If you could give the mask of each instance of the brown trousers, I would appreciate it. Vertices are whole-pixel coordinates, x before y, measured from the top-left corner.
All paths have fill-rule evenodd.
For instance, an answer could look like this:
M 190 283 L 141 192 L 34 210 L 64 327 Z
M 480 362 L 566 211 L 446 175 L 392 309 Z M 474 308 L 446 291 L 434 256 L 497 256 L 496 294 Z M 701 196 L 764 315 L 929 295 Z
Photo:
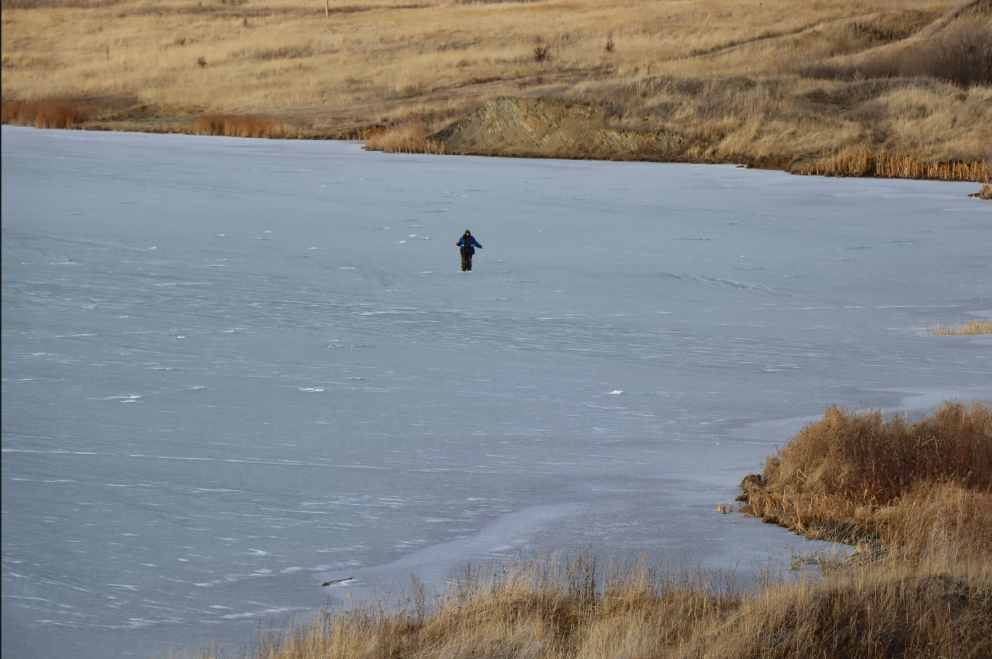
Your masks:
M 462 253 L 461 257 L 462 261 L 462 271 L 471 271 L 472 267 L 472 253 Z

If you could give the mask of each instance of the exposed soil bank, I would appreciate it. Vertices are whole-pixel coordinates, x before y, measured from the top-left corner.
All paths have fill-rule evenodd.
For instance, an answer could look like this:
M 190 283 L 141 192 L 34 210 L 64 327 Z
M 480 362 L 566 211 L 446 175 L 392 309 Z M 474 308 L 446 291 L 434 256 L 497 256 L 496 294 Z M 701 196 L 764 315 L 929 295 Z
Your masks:
M 465 155 L 621 160 L 676 161 L 685 158 L 688 141 L 684 136 L 665 131 L 641 132 L 611 128 L 606 125 L 604 108 L 597 103 L 571 103 L 549 98 L 521 98 L 501 97 L 492 100 L 470 114 L 427 138 L 443 145 L 445 153 Z
M 894 154 L 862 147 L 819 159 L 806 155 L 782 156 L 755 156 L 740 154 L 730 158 L 714 156 L 709 144 L 672 131 L 633 131 L 608 126 L 604 107 L 595 103 L 572 103 L 550 98 L 521 98 L 501 97 L 492 100 L 473 112 L 440 131 L 425 137 L 419 150 L 426 152 L 486 156 L 708 163 L 741 163 L 750 167 L 784 170 L 794 174 L 836 176 L 877 176 L 887 178 L 910 178 L 985 182 L 992 174 L 992 166 L 986 161 L 937 163 L 921 160 L 909 154 Z M 408 150 L 417 150 L 407 139 Z

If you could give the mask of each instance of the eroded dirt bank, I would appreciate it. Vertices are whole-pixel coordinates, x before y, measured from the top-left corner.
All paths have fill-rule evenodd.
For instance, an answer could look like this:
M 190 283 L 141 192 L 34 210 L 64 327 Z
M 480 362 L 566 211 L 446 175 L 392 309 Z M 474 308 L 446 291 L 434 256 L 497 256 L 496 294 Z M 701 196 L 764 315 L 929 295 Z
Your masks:
M 442 145 L 445 153 L 464 155 L 639 160 L 678 160 L 684 158 L 689 140 L 682 135 L 666 131 L 632 131 L 613 128 L 606 125 L 604 109 L 597 103 L 571 103 L 549 98 L 522 98 L 500 97 L 488 102 L 481 107 L 428 138 Z

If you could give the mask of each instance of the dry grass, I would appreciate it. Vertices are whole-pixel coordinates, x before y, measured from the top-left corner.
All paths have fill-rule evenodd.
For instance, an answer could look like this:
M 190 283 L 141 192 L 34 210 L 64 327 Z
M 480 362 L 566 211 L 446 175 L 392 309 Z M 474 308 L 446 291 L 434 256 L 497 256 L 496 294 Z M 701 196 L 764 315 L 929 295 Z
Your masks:
M 359 599 L 291 625 L 286 632 L 263 634 L 247 656 L 259 659 L 430 659 L 506 658 L 549 659 L 769 659 L 809 657 L 868 659 L 943 657 L 975 659 L 992 655 L 992 405 L 947 403 L 914 425 L 897 416 L 885 421 L 879 412 L 852 413 L 831 407 L 820 421 L 807 426 L 767 464 L 765 480 L 753 475 L 744 481 L 752 513 L 797 516 L 799 526 L 813 519 L 804 504 L 814 498 L 829 502 L 837 521 L 872 531 L 874 550 L 844 561 L 822 556 L 801 556 L 795 565 L 819 564 L 820 571 L 801 569 L 798 575 L 770 568 L 760 572 L 754 584 L 740 585 L 732 572 L 672 568 L 650 569 L 642 562 L 611 565 L 603 570 L 593 555 L 512 561 L 489 570 L 472 569 L 437 592 L 415 580 L 409 593 Z
M 411 593 L 395 606 L 379 598 L 354 602 L 336 610 L 325 610 L 279 634 L 263 635 L 249 657 L 269 659 L 468 659 L 472 657 L 546 659 L 668 658 L 753 659 L 808 657 L 883 659 L 889 657 L 985 657 L 992 651 L 992 570 L 987 566 L 960 567 L 944 562 L 912 565 L 892 557 L 872 564 L 853 563 L 817 578 L 808 572 L 792 578 L 767 572 L 755 590 L 742 590 L 728 574 L 693 571 L 653 571 L 640 564 L 615 566 L 600 572 L 588 557 L 570 561 L 515 561 L 488 572 L 471 572 L 440 594 L 429 592 L 415 582 Z
M 969 335 L 992 334 L 992 319 L 979 319 L 970 321 L 963 325 L 948 325 L 950 326 L 934 325 L 926 330 L 927 334 L 932 335 Z
M 977 84 L 986 85 L 992 84 L 992 32 L 986 24 L 959 24 L 933 35 L 917 44 L 885 48 L 863 55 L 839 59 L 834 61 L 810 65 L 803 70 L 804 75 L 831 79 L 840 78 L 848 80 L 869 78 L 928 77 L 949 80 L 964 88 Z
M 985 200 L 992 200 L 992 185 L 986 183 L 981 190 L 977 193 L 969 195 L 971 197 L 980 199 Z
M 198 135 L 283 139 L 300 137 L 300 130 L 284 122 L 252 116 L 205 114 L 198 117 L 193 123 L 188 132 Z
M 854 413 L 831 406 L 820 421 L 807 425 L 784 449 L 767 460 L 764 475 L 745 478 L 741 500 L 748 503 L 742 510 L 811 537 L 844 541 L 883 541 L 892 546 L 909 546 L 921 537 L 948 532 L 948 518 L 981 519 L 981 524 L 964 524 L 961 528 L 977 537 L 952 541 L 952 546 L 983 546 L 985 560 L 992 560 L 992 405 L 975 402 L 969 406 L 948 402 L 915 424 L 897 416 L 885 421 L 880 411 Z M 934 513 L 917 518 L 910 511 L 931 509 Z M 912 523 L 896 525 L 898 519 L 912 519 Z
M 705 162 L 734 160 L 806 171 L 810 163 L 858 148 L 916 159 L 925 176 L 992 160 L 992 86 L 981 77 L 949 68 L 867 69 L 864 62 L 930 62 L 983 34 L 992 19 L 983 9 L 954 13 L 958 3 L 929 0 L 820 0 L 798 6 L 787 0 L 622 0 L 547 0 L 536 2 L 361 0 L 331 6 L 328 20 L 321 5 L 293 0 L 206 0 L 198 5 L 178 0 L 3 0 L 2 95 L 7 102 L 36 103 L 56 99 L 80 99 L 93 108 L 92 127 L 188 125 L 200 114 L 262 115 L 297 126 L 303 135 L 346 137 L 374 126 L 400 126 L 417 120 L 438 127 L 498 96 L 538 95 L 603 104 L 612 125 L 625 130 L 676 131 L 699 144 L 687 157 Z M 397 150 L 416 149 L 416 138 L 397 138 Z M 981 50 L 975 65 L 965 62 L 964 71 L 982 71 Z
M 417 153 L 437 155 L 444 155 L 444 146 L 427 138 L 436 131 L 424 120 L 417 118 L 387 127 L 380 127 L 369 129 L 363 133 L 362 137 L 366 142 L 365 149 L 375 151 L 382 151 L 388 153 Z
M 899 178 L 945 180 L 952 181 L 982 181 L 992 179 L 992 161 L 985 161 L 948 163 L 930 162 L 909 154 L 895 154 L 883 151 L 876 151 L 862 147 L 847 150 L 839 154 L 821 159 L 795 169 L 793 173 L 814 174 L 812 175 Z
M 81 125 L 87 120 L 88 112 L 83 108 L 69 104 L 60 104 L 48 102 L 36 103 L 13 103 L 3 102 L 2 107 L 2 123 L 34 126 L 38 128 L 71 128 Z

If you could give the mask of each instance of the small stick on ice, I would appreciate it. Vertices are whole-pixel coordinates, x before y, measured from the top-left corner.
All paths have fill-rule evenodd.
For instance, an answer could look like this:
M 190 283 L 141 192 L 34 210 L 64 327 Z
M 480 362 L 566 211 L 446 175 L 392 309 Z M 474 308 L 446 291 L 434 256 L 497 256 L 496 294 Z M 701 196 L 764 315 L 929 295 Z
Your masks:
M 354 579 L 354 576 L 351 577 L 338 579 L 327 581 L 321 584 L 321 587 L 331 585 L 337 583 L 345 582 Z

